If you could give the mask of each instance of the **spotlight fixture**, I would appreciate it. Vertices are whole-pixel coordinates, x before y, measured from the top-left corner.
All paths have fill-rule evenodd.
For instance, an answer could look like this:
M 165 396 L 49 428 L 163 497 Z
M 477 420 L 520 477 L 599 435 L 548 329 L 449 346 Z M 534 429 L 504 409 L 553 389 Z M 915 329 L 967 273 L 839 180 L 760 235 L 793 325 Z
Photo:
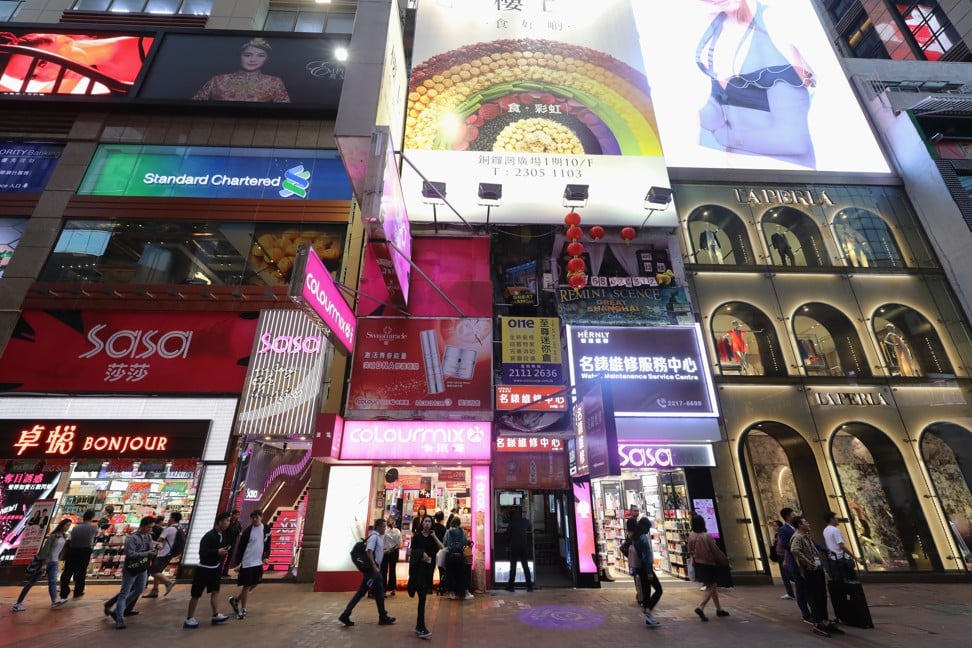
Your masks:
M 653 213 L 657 211 L 664 211 L 672 201 L 672 191 L 670 188 L 651 186 L 646 196 L 643 207 L 648 210 L 648 214 L 643 221 L 639 229 L 643 228 Z
M 935 132 L 929 139 L 929 143 L 936 144 L 940 142 L 944 139 L 944 135 L 940 132 Z
M 478 188 L 478 192 L 479 204 L 485 206 L 499 206 L 501 202 L 503 189 L 502 184 L 494 183 L 479 183 Z
M 426 204 L 445 204 L 446 192 L 446 182 L 423 181 L 421 193 Z
M 563 205 L 566 207 L 586 207 L 589 196 L 589 185 L 581 184 L 567 184 L 563 196 Z

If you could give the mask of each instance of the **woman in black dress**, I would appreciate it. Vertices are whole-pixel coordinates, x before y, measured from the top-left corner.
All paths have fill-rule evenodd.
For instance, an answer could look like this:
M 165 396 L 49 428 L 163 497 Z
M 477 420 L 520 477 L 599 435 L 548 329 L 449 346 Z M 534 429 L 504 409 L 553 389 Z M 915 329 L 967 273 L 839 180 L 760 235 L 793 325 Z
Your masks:
M 431 517 L 425 516 L 421 521 L 421 530 L 412 536 L 408 551 L 409 561 L 409 571 L 408 592 L 410 596 L 418 596 L 418 603 L 415 632 L 419 638 L 427 639 L 431 638 L 431 633 L 426 626 L 425 617 L 426 597 L 431 589 L 432 576 L 436 555 L 444 546 L 433 532 L 433 522 Z

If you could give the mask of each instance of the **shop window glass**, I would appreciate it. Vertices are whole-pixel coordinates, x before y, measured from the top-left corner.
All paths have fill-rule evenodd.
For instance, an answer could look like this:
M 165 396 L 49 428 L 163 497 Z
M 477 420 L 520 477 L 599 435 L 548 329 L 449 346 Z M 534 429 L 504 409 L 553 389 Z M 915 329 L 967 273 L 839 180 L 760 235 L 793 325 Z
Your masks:
M 0 277 L 2 277 L 7 266 L 12 259 L 15 250 L 20 240 L 27 223 L 27 218 L 0 218 Z
M 354 15 L 330 15 L 327 22 L 325 33 L 351 34 L 353 30 L 354 20 Z
M 145 12 L 156 14 L 174 14 L 178 12 L 181 0 L 149 0 L 145 6 Z
M 900 452 L 888 436 L 870 425 L 855 423 L 842 426 L 832 439 L 831 452 L 859 548 L 859 553 L 864 559 L 868 571 L 928 570 L 942 568 L 928 527 Z
M 724 207 L 715 205 L 706 205 L 693 211 L 688 220 L 689 236 L 693 250 L 691 263 L 706 264 L 755 265 L 755 257 L 744 222 L 736 213 Z
M 328 15 L 323 13 L 303 12 L 299 12 L 294 30 L 296 32 L 322 33 L 324 30 L 324 26 Z
M 921 451 L 940 502 L 958 548 L 958 556 L 967 569 L 972 569 L 972 494 L 972 432 L 958 425 L 943 423 L 931 426 L 922 436 Z
M 867 210 L 855 208 L 846 208 L 837 213 L 833 221 L 833 225 L 842 257 L 847 265 L 854 267 L 870 267 L 891 268 L 904 267 L 902 256 L 888 225 L 882 218 Z
M 272 10 L 267 12 L 267 16 L 264 25 L 264 29 L 268 31 L 293 31 L 297 16 L 297 12 L 287 11 Z
M 212 11 L 213 0 L 184 0 L 178 12 L 178 13 L 186 15 L 210 15 Z
M 79 0 L 73 5 L 73 9 L 77 10 L 94 11 L 106 11 L 111 3 L 111 0 Z
M 738 373 L 742 375 L 759 375 L 782 376 L 786 375 L 786 368 L 775 329 L 770 320 L 761 310 L 742 302 L 731 302 L 721 306 L 712 316 L 712 333 L 720 367 L 723 373 Z
M 146 4 L 146 0 L 113 0 L 108 10 L 111 12 L 125 13 L 138 12 L 142 12 Z
M 936 61 L 941 59 L 943 55 L 951 49 L 957 36 L 950 22 L 935 0 L 923 0 L 919 2 L 897 2 L 897 8 L 919 48 L 924 54 L 925 60 Z
M 928 319 L 912 308 L 899 304 L 887 304 L 877 309 L 872 318 L 872 326 L 889 371 L 893 375 L 905 377 L 954 377 L 954 371 L 938 333 Z
M 19 8 L 23 4 L 22 0 L 0 0 L 0 22 L 4 22 L 9 20 L 14 17 Z
M 343 252 L 345 227 L 340 225 L 320 225 L 312 227 L 295 223 L 171 222 L 145 221 L 67 221 L 39 280 L 49 282 L 79 283 L 237 285 L 275 286 L 288 284 L 298 245 L 305 243 L 312 246 L 333 273 L 340 268 Z
M 802 211 L 788 207 L 777 207 L 766 212 L 762 218 L 762 229 L 769 252 L 769 257 L 771 265 L 817 267 L 830 265 L 830 261 L 819 229 L 810 217 Z
M 815 376 L 833 376 L 868 377 L 872 375 L 861 341 L 853 324 L 844 314 L 834 307 L 820 303 L 808 303 L 799 308 L 793 318 L 793 329 L 802 363 L 808 375 Z

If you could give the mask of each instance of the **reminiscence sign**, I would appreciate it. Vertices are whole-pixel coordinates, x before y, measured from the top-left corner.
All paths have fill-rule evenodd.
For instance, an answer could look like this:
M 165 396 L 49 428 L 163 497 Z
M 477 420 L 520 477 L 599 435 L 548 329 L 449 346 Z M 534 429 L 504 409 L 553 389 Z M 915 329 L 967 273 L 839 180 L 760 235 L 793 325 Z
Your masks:
M 582 387 L 599 383 L 609 387 L 613 397 L 615 417 L 645 416 L 718 416 L 715 398 L 703 351 L 700 329 L 696 326 L 671 326 L 652 328 L 626 327 L 568 326 L 568 350 L 572 384 Z

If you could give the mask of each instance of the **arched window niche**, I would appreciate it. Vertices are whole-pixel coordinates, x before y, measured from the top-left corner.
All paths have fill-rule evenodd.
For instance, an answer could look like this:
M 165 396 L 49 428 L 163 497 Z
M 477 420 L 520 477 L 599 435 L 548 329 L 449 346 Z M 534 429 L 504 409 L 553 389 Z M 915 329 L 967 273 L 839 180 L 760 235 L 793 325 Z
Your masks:
M 762 217 L 761 224 L 763 235 L 770 252 L 770 265 L 816 267 L 831 265 L 819 228 L 807 214 L 791 207 L 776 207 L 767 211 Z
M 972 431 L 955 423 L 941 422 L 928 426 L 922 434 L 920 443 L 921 455 L 924 460 L 934 488 L 958 549 L 958 558 L 966 569 L 972 569 L 972 487 Z
M 737 373 L 742 375 L 785 376 L 787 372 L 778 337 L 770 319 L 762 310 L 744 302 L 735 301 L 725 303 L 714 311 L 711 321 L 711 333 L 722 373 Z
M 833 218 L 833 230 L 845 264 L 852 267 L 901 268 L 905 266 L 900 250 L 890 229 L 885 220 L 870 210 L 851 207 L 840 210 Z
M 755 265 L 755 256 L 744 221 L 734 212 L 726 207 L 715 205 L 704 205 L 693 210 L 688 219 L 688 230 L 693 252 L 690 263 L 718 265 Z
M 919 377 L 952 378 L 955 374 L 940 337 L 931 322 L 915 309 L 896 303 L 889 303 L 877 308 L 872 317 L 872 327 L 888 369 L 891 375 L 905 377 Z
M 816 302 L 810 302 L 798 308 L 792 319 L 792 326 L 802 363 L 808 375 L 819 376 L 871 377 L 872 373 L 859 336 L 852 322 L 839 310 L 829 305 Z

